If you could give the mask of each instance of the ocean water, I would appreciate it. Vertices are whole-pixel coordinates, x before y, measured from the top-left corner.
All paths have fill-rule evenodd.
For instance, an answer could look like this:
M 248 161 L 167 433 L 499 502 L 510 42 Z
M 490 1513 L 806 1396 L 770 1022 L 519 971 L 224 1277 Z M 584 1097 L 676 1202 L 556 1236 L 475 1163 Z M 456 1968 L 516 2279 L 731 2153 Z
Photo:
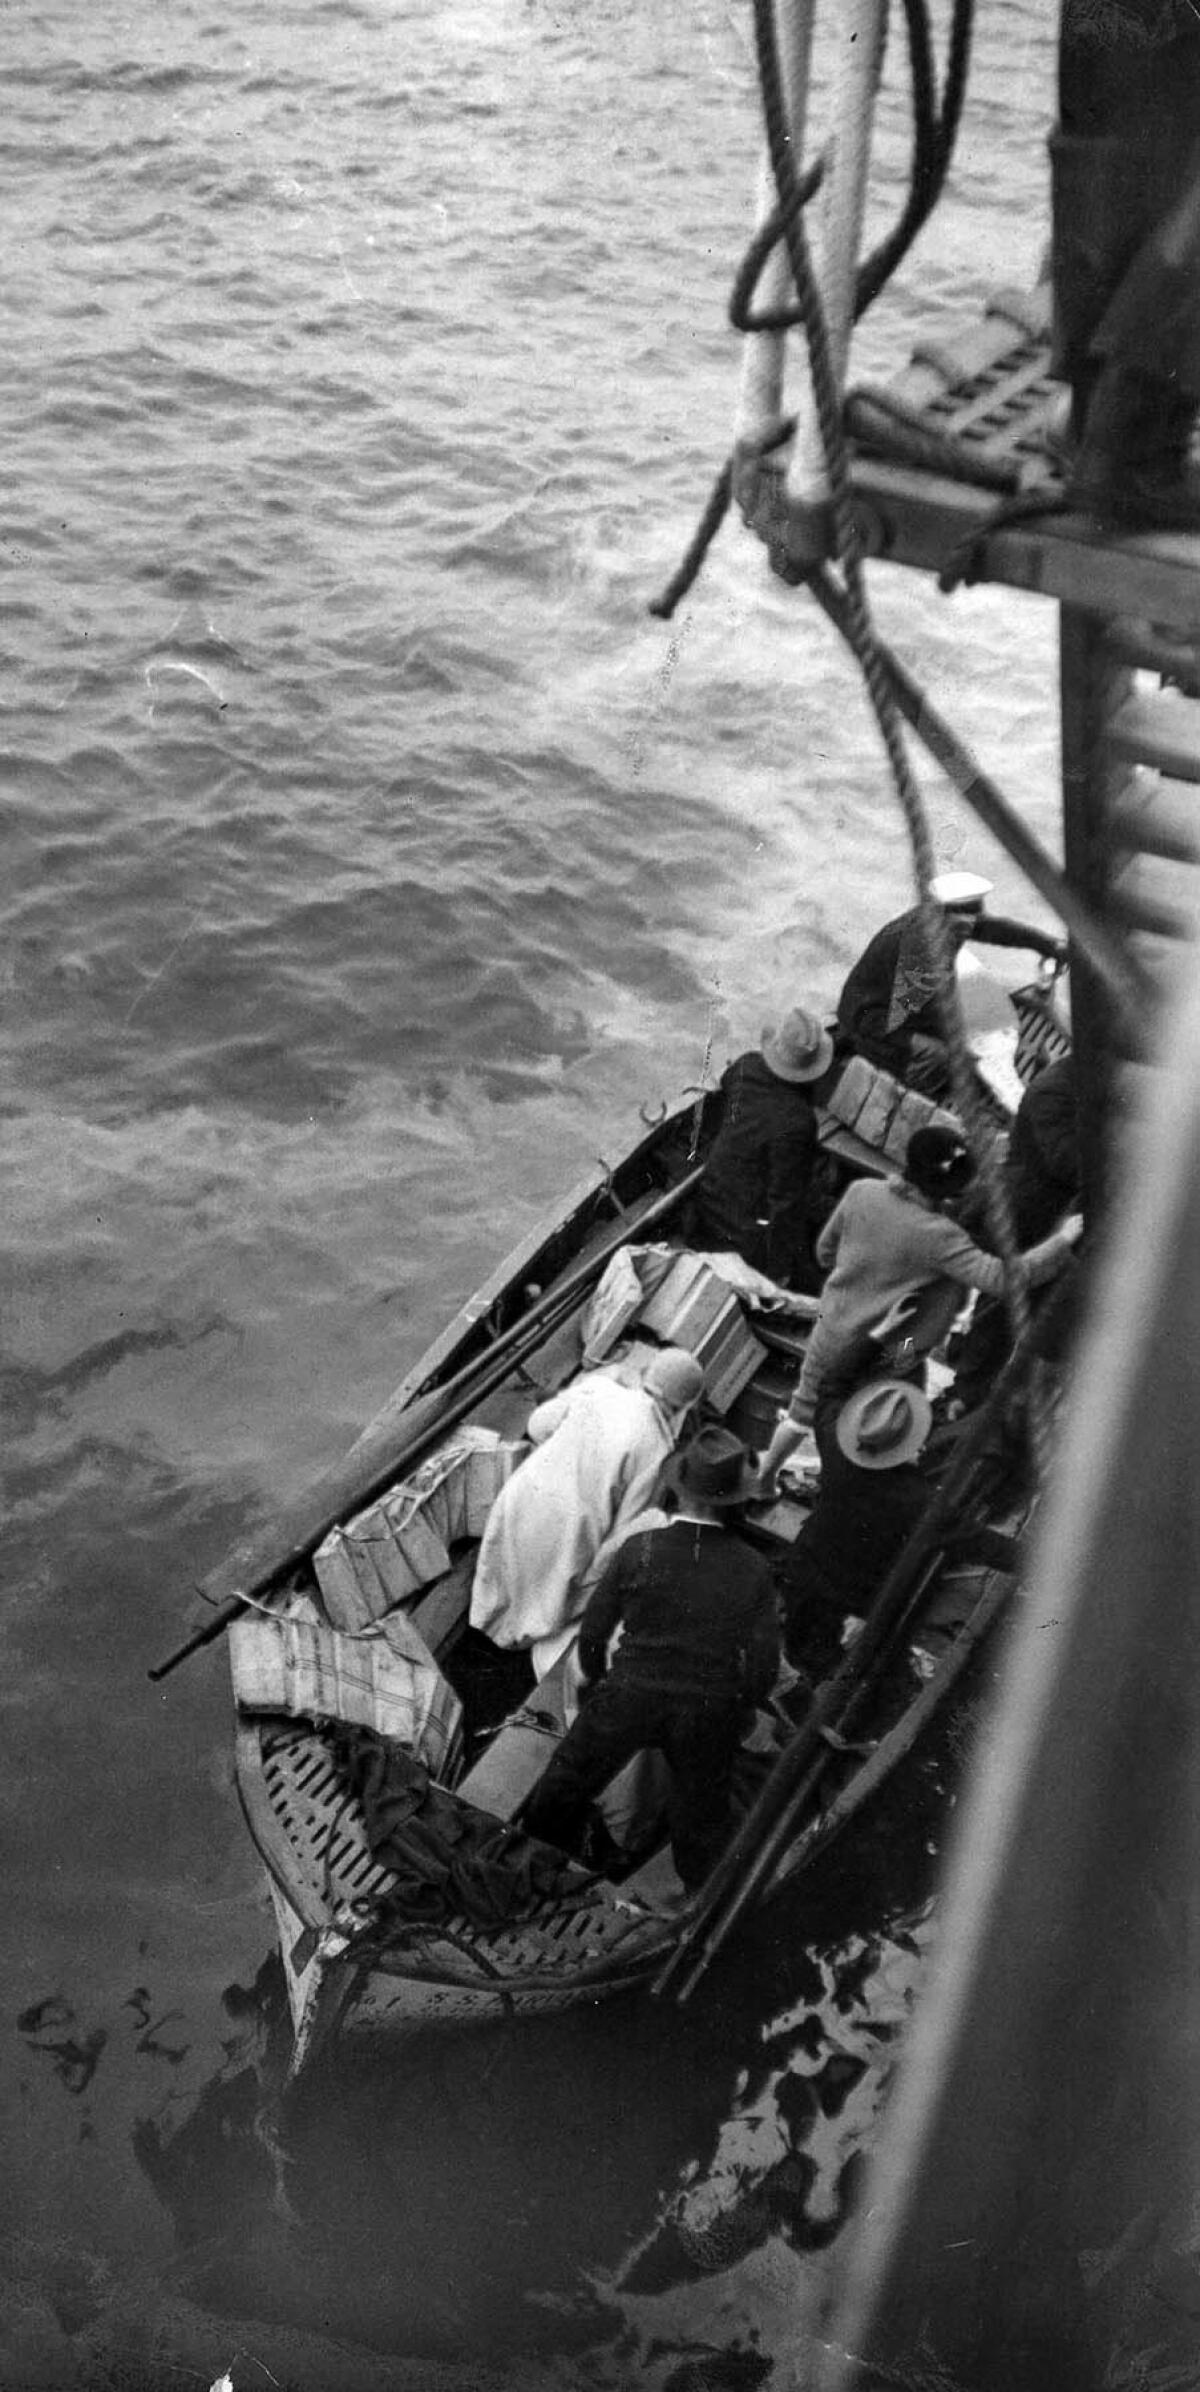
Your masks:
M 920 1976 L 933 1780 L 921 1778 L 904 1821 L 755 1938 L 687 2014 L 614 2013 L 444 2051 L 404 2079 L 352 2080 L 300 2117 L 275 2105 L 270 1923 L 231 1787 L 227 1682 L 219 1649 L 153 1688 L 145 1668 L 177 1640 L 192 1580 L 344 1446 L 461 1297 L 571 1180 L 798 998 L 826 1005 L 865 936 L 908 895 L 905 840 L 855 674 L 822 621 L 732 522 L 671 626 L 646 611 L 680 555 L 728 442 L 740 360 L 725 301 L 749 224 L 759 145 L 748 10 L 732 1 L 260 0 L 255 9 L 46 0 L 11 23 L 0 166 L 7 233 L 0 371 L 3 487 L 3 980 L 5 1556 L 0 1612 L 10 1933 L 3 1958 L 5 2200 L 0 2385 L 278 2380 L 304 2387 L 447 2382 L 654 2382 L 737 2338 L 751 2357 L 815 2320 L 846 2151 L 867 2134 L 883 2062 Z M 936 221 L 861 334 L 860 369 L 879 373 L 997 283 L 1031 280 L 1044 246 L 1053 28 L 1031 0 L 1000 0 L 984 17 L 956 169 Z M 1050 840 L 1057 806 L 1054 661 L 1049 613 L 998 592 L 937 593 L 879 570 L 880 625 Z M 931 772 L 924 775 L 940 858 L 994 869 L 1000 901 L 1020 902 L 1014 875 Z M 881 111 L 875 218 L 896 207 L 907 156 L 899 41 Z

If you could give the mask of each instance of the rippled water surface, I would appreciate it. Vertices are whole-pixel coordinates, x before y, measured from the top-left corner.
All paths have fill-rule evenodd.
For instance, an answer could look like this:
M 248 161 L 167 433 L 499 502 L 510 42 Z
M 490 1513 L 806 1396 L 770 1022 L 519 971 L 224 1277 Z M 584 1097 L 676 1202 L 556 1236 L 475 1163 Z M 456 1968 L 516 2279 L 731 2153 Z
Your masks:
M 751 2383 L 785 2336 L 816 2329 L 822 2263 L 920 1962 L 933 1778 L 919 1773 L 890 1835 L 761 1929 L 684 2016 L 642 2008 L 471 2040 L 288 2113 L 277 2109 L 269 1918 L 231 1790 L 225 1667 L 213 1651 L 153 1689 L 145 1667 L 176 1639 L 191 1583 L 242 1530 L 334 1456 L 495 1257 L 650 1104 L 717 1067 L 787 1001 L 829 1001 L 855 948 L 906 891 L 903 839 L 854 676 L 820 621 L 732 524 L 671 627 L 645 611 L 678 558 L 727 443 L 739 363 L 725 298 L 749 220 L 758 144 L 747 11 L 712 0 L 554 8 L 545 0 L 263 0 L 251 10 L 46 0 L 8 25 L 3 316 L 3 1020 L 6 1546 L 2 1607 L 10 1919 L 3 1965 L 6 2232 L 0 2370 L 4 2385 L 211 2381 L 333 2387 L 469 2381 L 653 2382 L 739 2339 Z M 939 218 L 862 337 L 872 372 L 990 282 L 1030 278 L 1043 242 L 1051 29 L 1029 0 L 987 9 L 957 168 Z M 998 593 L 937 594 L 879 574 L 880 622 L 1050 836 L 1056 738 L 1048 620 Z M 898 55 L 881 121 L 879 211 L 895 206 L 907 157 Z M 930 777 L 939 855 L 1005 869 Z

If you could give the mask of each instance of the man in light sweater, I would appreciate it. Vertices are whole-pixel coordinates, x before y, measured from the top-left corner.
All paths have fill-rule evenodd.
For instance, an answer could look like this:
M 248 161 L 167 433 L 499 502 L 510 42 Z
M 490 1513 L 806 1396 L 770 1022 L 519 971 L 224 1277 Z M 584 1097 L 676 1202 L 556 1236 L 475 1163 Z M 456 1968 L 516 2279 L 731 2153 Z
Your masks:
M 919 1312 L 919 1330 L 913 1334 L 913 1364 L 940 1342 L 970 1289 L 998 1295 L 1004 1287 L 1003 1263 L 977 1246 L 956 1217 L 956 1208 L 973 1183 L 976 1168 L 965 1141 L 958 1132 L 935 1125 L 917 1130 L 909 1141 L 903 1176 L 852 1183 L 817 1239 L 817 1260 L 827 1272 L 821 1306 L 791 1403 L 775 1432 L 763 1462 L 764 1492 L 777 1483 L 778 1470 L 812 1422 L 818 1400 L 850 1393 L 880 1368 L 878 1332 L 907 1298 Z M 1047 1238 L 1021 1255 L 1027 1286 L 1036 1286 L 1059 1272 L 1077 1242 L 1083 1223 L 1073 1214 Z

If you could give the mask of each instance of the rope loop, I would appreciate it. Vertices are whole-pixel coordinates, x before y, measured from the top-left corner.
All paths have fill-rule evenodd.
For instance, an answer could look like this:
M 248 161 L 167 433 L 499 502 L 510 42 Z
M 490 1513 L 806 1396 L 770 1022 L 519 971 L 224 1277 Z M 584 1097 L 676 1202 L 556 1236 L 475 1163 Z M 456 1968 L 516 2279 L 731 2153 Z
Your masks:
M 804 317 L 798 302 L 776 309 L 765 309 L 755 314 L 752 309 L 753 296 L 767 262 L 782 239 L 783 225 L 781 210 L 777 205 L 753 235 L 736 274 L 728 305 L 729 319 L 734 329 L 744 333 L 767 333 L 786 330 L 801 323 Z M 801 204 L 806 205 L 820 187 L 826 173 L 826 162 L 822 155 L 805 173 L 801 180 Z
M 908 40 L 914 131 L 909 193 L 898 221 L 873 254 L 858 269 L 855 314 L 857 320 L 873 302 L 901 263 L 941 196 L 953 154 L 967 87 L 975 0 L 955 0 L 941 98 L 937 99 L 928 0 L 904 0 Z

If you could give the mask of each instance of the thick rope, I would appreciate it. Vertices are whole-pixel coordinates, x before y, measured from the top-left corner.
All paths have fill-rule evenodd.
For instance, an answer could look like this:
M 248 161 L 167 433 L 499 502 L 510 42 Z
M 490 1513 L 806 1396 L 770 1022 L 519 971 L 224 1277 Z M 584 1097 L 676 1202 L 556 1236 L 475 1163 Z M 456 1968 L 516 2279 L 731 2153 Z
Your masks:
M 1015 1337 L 1024 1333 L 1029 1308 L 1006 1191 L 993 1157 L 991 1124 L 969 1055 L 945 917 L 928 894 L 935 859 L 923 801 L 910 767 L 886 662 L 875 634 L 866 593 L 852 498 L 842 407 L 803 224 L 803 208 L 821 181 L 822 161 L 800 176 L 793 157 L 771 0 L 754 0 L 755 37 L 768 149 L 780 204 L 755 235 L 736 278 L 730 305 L 732 319 L 742 330 L 769 331 L 800 323 L 806 335 L 816 411 L 830 488 L 835 551 L 842 573 L 843 633 L 861 671 L 906 819 L 926 942 L 937 968 L 953 1092 L 979 1171 L 991 1233 L 1004 1268 L 1006 1298 Z M 905 0 L 914 109 L 914 152 L 908 203 L 891 235 L 859 271 L 855 314 L 869 305 L 925 221 L 944 183 L 965 96 L 974 0 L 956 0 L 942 101 L 934 114 L 934 75 L 926 0 Z M 732 501 L 736 466 L 751 454 L 767 455 L 792 435 L 791 421 L 777 427 L 755 450 L 741 449 L 722 469 L 681 567 L 650 611 L 668 618 L 696 578 Z M 751 301 L 766 259 L 779 238 L 785 242 L 796 292 L 795 306 L 754 314 Z M 1030 1414 L 1036 1459 L 1043 1460 L 1045 1439 L 1036 1406 Z M 1006 499 L 1014 514 L 1037 505 L 1031 493 Z M 935 461 L 944 472 L 950 460 L 943 450 Z
M 815 408 L 829 480 L 836 555 L 842 570 L 848 641 L 859 664 L 907 824 L 926 946 L 935 964 L 954 1097 L 980 1174 L 989 1225 L 1004 1270 L 1006 1298 L 1015 1339 L 1024 1335 L 1030 1314 L 1006 1189 L 996 1163 L 966 1039 L 947 921 L 928 891 L 935 869 L 933 845 L 923 801 L 909 762 L 893 692 L 874 629 L 864 581 L 841 410 L 825 324 L 803 224 L 803 193 L 794 163 L 771 0 L 754 0 L 755 38 L 768 151 L 780 198 L 782 224 L 808 348 Z M 1042 1445 L 1035 1421 L 1035 1445 Z
M 678 605 L 696 581 L 732 501 L 735 459 L 730 457 L 718 475 L 692 539 L 677 570 L 658 598 L 649 603 L 648 612 L 657 618 L 670 619 Z M 768 455 L 789 441 L 795 430 L 795 416 L 785 418 L 751 449 L 748 445 L 738 456 Z
M 933 58 L 927 0 L 905 0 L 914 123 L 914 141 L 909 193 L 897 225 L 859 269 L 855 311 L 856 321 L 872 303 L 905 256 L 941 196 L 957 136 L 967 85 L 975 0 L 955 0 L 941 100 L 935 104 Z
M 908 405 L 888 389 L 872 384 L 857 384 L 847 393 L 844 414 L 846 429 L 852 439 L 890 459 L 899 458 L 947 478 L 993 489 L 1007 498 L 1021 490 L 1022 462 L 1014 455 L 993 457 L 929 423 L 922 411 Z
M 860 316 L 890 278 L 935 205 L 944 184 L 961 113 L 969 56 L 973 0 L 956 0 L 942 98 L 937 106 L 927 0 L 905 0 L 914 119 L 914 141 L 908 198 L 897 224 L 859 271 L 854 316 Z M 752 302 L 766 262 L 782 236 L 782 210 L 777 206 L 754 233 L 736 273 L 729 301 L 730 322 L 742 334 L 778 333 L 803 323 L 803 312 L 798 302 L 756 312 Z M 667 620 L 693 585 L 732 503 L 735 471 L 746 451 L 728 460 L 717 476 L 692 539 L 676 573 L 647 611 Z M 825 174 L 825 160 L 819 157 L 800 178 L 801 205 L 819 190 Z M 765 455 L 791 437 L 795 420 L 789 419 L 763 442 L 757 453 Z
M 865 312 L 895 270 L 930 211 L 940 191 L 937 143 L 938 122 L 933 52 L 926 0 L 904 0 L 907 32 L 913 134 L 908 193 L 898 221 L 867 259 L 860 261 L 856 278 L 855 321 Z
M 729 317 L 734 329 L 746 334 L 779 332 L 799 324 L 802 320 L 799 306 L 794 302 L 773 309 L 753 310 L 753 297 L 766 263 L 782 236 L 782 215 L 779 206 L 773 209 L 753 236 L 737 271 L 729 301 Z M 804 174 L 801 185 L 804 205 L 814 196 L 824 179 L 825 162 L 822 156 Z
M 1076 511 L 1064 486 L 1057 481 L 1025 489 L 999 502 L 986 519 L 952 550 L 938 576 L 938 589 L 948 595 L 961 584 L 971 585 L 984 575 L 987 569 L 987 542 L 998 532 L 1027 523 L 1041 521 Z

